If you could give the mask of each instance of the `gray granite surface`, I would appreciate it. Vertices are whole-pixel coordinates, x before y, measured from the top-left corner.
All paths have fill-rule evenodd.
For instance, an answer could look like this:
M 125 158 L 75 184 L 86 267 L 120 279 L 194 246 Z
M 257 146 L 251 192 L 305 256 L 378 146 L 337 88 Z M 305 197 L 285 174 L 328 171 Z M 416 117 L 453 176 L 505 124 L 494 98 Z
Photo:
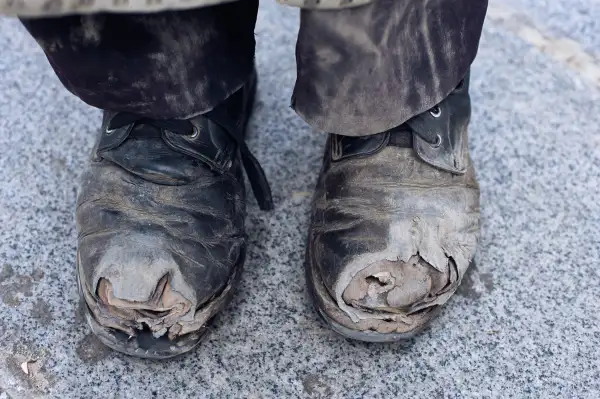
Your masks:
M 80 315 L 74 270 L 75 234 L 73 219 L 76 181 L 86 162 L 101 115 L 63 90 L 38 47 L 15 20 L 0 19 L 0 398 L 503 398 L 600 398 L 600 90 L 564 65 L 554 61 L 495 22 L 488 21 L 473 73 L 474 116 L 471 128 L 471 147 L 482 189 L 483 235 L 476 263 L 461 288 L 432 327 L 413 340 L 397 344 L 369 344 L 343 339 L 326 328 L 309 305 L 303 278 L 303 255 L 310 195 L 319 167 L 324 135 L 314 133 L 287 107 L 295 75 L 293 49 L 298 18 L 296 12 L 264 1 L 257 30 L 260 88 L 258 109 L 252 123 L 250 145 L 264 165 L 278 202 L 276 212 L 264 213 L 251 201 L 248 221 L 250 250 L 242 283 L 232 304 L 223 313 L 205 342 L 190 355 L 164 362 L 134 359 L 106 349 L 91 336 Z M 572 2 L 529 0 L 521 3 L 574 22 L 563 25 L 576 39 L 580 8 L 566 6 Z M 597 10 L 597 1 L 577 1 Z
M 580 43 L 588 51 L 600 57 L 600 0 L 491 0 L 495 3 L 507 4 L 521 12 L 525 18 L 532 19 L 537 24 L 542 24 L 556 35 L 567 37 Z

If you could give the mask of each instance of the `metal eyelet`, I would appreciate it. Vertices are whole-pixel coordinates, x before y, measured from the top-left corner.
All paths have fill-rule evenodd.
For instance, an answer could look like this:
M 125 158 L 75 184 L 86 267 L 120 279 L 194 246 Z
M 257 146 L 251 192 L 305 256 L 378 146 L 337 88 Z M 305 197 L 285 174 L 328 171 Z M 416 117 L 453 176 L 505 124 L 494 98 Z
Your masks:
M 432 148 L 436 148 L 440 147 L 441 143 L 442 143 L 442 139 L 441 135 L 437 134 L 436 136 L 436 140 L 435 142 L 430 144 L 430 145 Z
M 434 118 L 438 118 L 440 117 L 442 112 L 440 107 L 436 105 L 429 111 L 432 117 L 433 116 Z
M 193 126 L 193 131 L 192 133 L 189 137 L 192 139 L 194 139 L 198 137 L 200 132 L 198 127 L 197 126 Z
M 105 134 L 108 136 L 112 135 L 114 132 L 118 130 L 119 129 L 109 129 L 108 126 L 105 130 Z

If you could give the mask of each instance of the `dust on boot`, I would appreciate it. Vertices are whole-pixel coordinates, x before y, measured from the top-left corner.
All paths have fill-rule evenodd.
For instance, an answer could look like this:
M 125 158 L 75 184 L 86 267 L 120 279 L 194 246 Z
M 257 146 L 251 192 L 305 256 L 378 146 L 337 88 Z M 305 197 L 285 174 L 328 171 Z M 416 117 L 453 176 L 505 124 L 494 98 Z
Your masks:
M 306 275 L 310 291 L 318 312 L 334 330 L 348 337 L 368 341 L 393 341 L 410 337 L 424 328 L 454 293 L 474 256 L 479 236 L 479 189 L 468 153 L 467 131 L 471 110 L 468 74 L 450 95 L 430 110 L 414 117 L 398 127 L 376 135 L 353 137 L 331 134 L 328 139 L 324 158 L 313 201 L 306 262 Z
M 116 350 L 140 357 L 165 358 L 187 352 L 199 342 L 212 318 L 226 305 L 240 276 L 246 249 L 244 222 L 246 213 L 242 166 L 246 171 L 262 209 L 272 209 L 271 194 L 262 169 L 244 143 L 243 136 L 250 113 L 255 89 L 254 76 L 249 83 L 210 112 L 187 120 L 154 120 L 132 114 L 105 112 L 102 131 L 88 169 L 83 176 L 77 203 L 78 248 L 77 255 L 77 270 L 81 294 L 87 306 L 86 318 L 94 333 L 106 344 Z

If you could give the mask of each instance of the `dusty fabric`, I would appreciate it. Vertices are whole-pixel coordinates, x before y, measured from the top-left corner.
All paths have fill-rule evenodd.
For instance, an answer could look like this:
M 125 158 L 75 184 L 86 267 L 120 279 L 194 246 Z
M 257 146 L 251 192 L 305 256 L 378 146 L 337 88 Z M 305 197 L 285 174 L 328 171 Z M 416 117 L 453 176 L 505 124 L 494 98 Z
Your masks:
M 375 134 L 399 125 L 443 100 L 464 76 L 476 55 L 488 0 L 379 0 L 370 5 L 337 11 L 303 10 L 296 52 L 298 75 L 292 101 L 293 108 L 314 128 L 327 132 L 354 136 Z M 69 90 L 90 104 L 103 109 L 131 112 L 154 118 L 186 118 L 210 110 L 239 88 L 252 71 L 257 0 L 245 0 L 196 10 L 130 15 L 107 14 L 24 20 L 25 25 L 41 45 L 58 75 Z
M 101 12 L 127 13 L 136 12 L 156 12 L 168 10 L 187 9 L 209 6 L 231 2 L 236 0 L 0 0 L 0 14 L 16 16 L 41 17 L 80 14 L 91 14 Z M 352 7 L 367 4 L 373 0 L 276 0 L 283 4 L 300 7 L 320 9 L 331 9 Z M 248 2 L 253 0 L 237 0 L 243 2 Z
M 308 10 L 303 10 L 296 54 L 298 75 L 293 97 L 293 107 L 311 126 L 330 133 L 355 136 L 379 133 L 400 125 L 412 117 L 429 109 L 446 98 L 466 73 L 476 55 L 487 6 L 487 0 L 430 0 L 426 1 L 378 0 L 367 6 L 330 13 Z
M 172 11 L 153 14 L 106 14 L 22 20 L 25 26 L 42 47 L 57 75 L 68 90 L 89 104 L 102 109 L 133 113 L 156 119 L 187 118 L 209 111 L 242 86 L 252 74 L 255 48 L 254 30 L 259 0 L 249 0 L 212 7 L 179 12 Z

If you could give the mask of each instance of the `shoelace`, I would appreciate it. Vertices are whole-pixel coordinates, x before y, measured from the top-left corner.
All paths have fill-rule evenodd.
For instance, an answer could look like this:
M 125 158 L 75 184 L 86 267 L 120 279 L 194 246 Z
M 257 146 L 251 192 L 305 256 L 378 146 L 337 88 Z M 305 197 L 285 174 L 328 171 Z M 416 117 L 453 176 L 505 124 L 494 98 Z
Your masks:
M 270 210 L 274 209 L 274 205 L 270 188 L 264 172 L 258 161 L 250 151 L 247 146 L 243 138 L 236 129 L 233 133 L 229 129 L 224 129 L 235 142 L 239 148 L 243 164 L 251 186 L 254 195 L 259 205 L 262 210 Z M 190 121 L 184 120 L 155 120 L 146 118 L 133 114 L 123 113 L 119 113 L 112 118 L 108 126 L 108 130 L 118 129 L 133 124 L 142 125 L 150 125 L 158 129 L 163 129 L 176 134 L 192 136 L 195 132 L 194 126 Z

